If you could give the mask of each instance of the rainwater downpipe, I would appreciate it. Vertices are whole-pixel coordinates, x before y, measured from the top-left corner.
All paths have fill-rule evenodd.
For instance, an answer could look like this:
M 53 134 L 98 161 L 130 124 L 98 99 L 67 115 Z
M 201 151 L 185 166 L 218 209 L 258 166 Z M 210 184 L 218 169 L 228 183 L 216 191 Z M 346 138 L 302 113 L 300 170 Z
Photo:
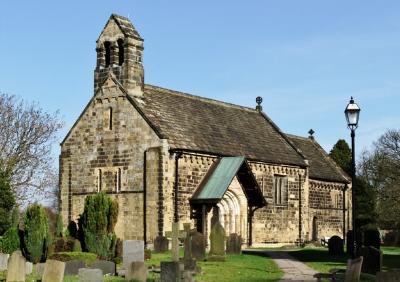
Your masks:
M 143 238 L 145 249 L 147 246 L 147 215 L 146 217 L 147 209 L 147 203 L 146 205 L 147 197 L 147 153 L 148 149 L 147 148 L 144 152 L 143 159 Z

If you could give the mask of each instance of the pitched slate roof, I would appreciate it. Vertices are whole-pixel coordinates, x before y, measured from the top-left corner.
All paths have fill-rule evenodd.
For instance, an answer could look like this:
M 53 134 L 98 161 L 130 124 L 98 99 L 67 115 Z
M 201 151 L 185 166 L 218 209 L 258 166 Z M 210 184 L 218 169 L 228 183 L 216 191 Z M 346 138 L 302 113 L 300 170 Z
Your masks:
M 309 161 L 309 176 L 311 179 L 332 181 L 334 182 L 349 183 L 349 176 L 338 166 L 336 164 L 323 149 L 314 139 L 297 136 L 296 135 L 286 134 L 293 143 L 301 150 L 303 154 Z
M 112 14 L 110 18 L 110 19 L 114 19 L 117 24 L 123 33 L 127 36 L 132 36 L 138 39 L 139 39 L 143 40 L 128 18 L 116 14 Z
M 172 149 L 184 149 L 210 153 L 226 156 L 244 156 L 251 160 L 258 160 L 278 164 L 306 166 L 304 159 L 294 146 L 288 141 L 286 136 L 282 133 L 270 119 L 254 109 L 243 107 L 183 93 L 145 84 L 143 101 L 138 100 L 137 104 L 146 117 L 157 130 L 159 134 L 167 138 Z

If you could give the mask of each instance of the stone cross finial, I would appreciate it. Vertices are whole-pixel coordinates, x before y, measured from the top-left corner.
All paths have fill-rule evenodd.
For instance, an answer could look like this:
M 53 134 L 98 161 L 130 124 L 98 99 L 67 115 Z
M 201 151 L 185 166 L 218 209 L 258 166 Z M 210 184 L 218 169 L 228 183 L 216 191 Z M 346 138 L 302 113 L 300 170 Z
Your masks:
M 263 100 L 262 97 L 258 96 L 256 99 L 257 107 L 256 105 L 256 110 L 260 112 L 262 111 L 262 107 L 261 104 Z
M 314 135 L 315 131 L 312 129 L 311 129 L 307 132 L 309 133 L 309 137 L 310 139 L 314 139 L 313 133 Z

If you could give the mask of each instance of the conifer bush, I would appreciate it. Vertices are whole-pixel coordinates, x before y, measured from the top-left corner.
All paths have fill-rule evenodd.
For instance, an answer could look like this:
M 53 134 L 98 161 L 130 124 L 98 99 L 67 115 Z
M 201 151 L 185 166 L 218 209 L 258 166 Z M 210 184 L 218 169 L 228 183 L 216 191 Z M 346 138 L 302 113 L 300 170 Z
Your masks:
M 13 226 L 7 230 L 1 238 L 0 243 L 0 251 L 3 253 L 11 254 L 15 251 L 20 249 L 20 242 L 19 231 L 17 227 Z
M 22 250 L 26 258 L 33 263 L 37 263 L 45 259 L 47 253 L 47 249 L 50 242 L 48 219 L 44 209 L 41 205 L 37 204 L 33 204 L 27 208 L 25 215 L 24 221 L 24 225 Z
M 117 221 L 118 211 L 118 202 L 112 199 L 103 193 L 87 196 L 85 200 L 84 212 L 81 214 L 79 222 L 80 232 L 82 235 L 83 242 L 82 246 L 88 251 L 104 258 L 111 258 L 115 255 L 116 236 L 114 232 L 115 225 Z

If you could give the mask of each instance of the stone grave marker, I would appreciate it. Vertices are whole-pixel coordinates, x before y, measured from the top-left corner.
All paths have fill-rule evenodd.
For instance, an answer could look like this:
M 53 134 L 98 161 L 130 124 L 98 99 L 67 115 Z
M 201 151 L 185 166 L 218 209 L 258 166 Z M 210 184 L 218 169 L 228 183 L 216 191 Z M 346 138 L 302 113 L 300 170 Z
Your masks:
M 209 255 L 208 259 L 211 261 L 225 261 L 225 231 L 220 222 L 219 223 L 218 209 L 214 208 L 214 212 L 213 216 L 214 220 L 211 222 L 215 222 L 211 228 L 210 237 L 210 248 Z
M 100 261 L 95 261 L 90 267 L 90 268 L 97 269 L 101 269 L 104 276 L 105 275 L 115 275 L 116 271 L 116 265 L 115 263 L 111 261 L 99 260 Z
M 138 240 L 124 240 L 123 243 L 123 265 L 125 269 L 128 269 L 131 263 L 134 262 L 138 262 L 136 261 L 143 262 L 144 260 L 144 241 Z
M 329 254 L 335 256 L 341 255 L 344 254 L 344 247 L 343 240 L 338 236 L 333 236 L 329 239 L 328 244 Z
M 78 274 L 79 282 L 102 282 L 103 280 L 103 271 L 102 273 L 101 269 L 97 269 L 81 268 L 80 270 L 79 268 Z
M 64 275 L 78 275 L 78 272 L 80 268 L 85 268 L 86 266 L 84 261 L 78 260 L 73 260 L 65 262 L 65 268 Z
M 178 239 L 179 233 L 179 223 L 177 222 L 173 222 L 172 225 L 172 246 L 171 250 L 172 254 L 172 261 L 179 261 L 179 243 Z
M 142 282 L 146 282 L 147 278 L 147 267 L 144 262 L 134 261 L 134 263 L 133 261 L 127 270 L 126 269 L 125 278 L 129 280 L 131 280 L 132 279 L 136 281 L 136 280 Z
M 192 271 L 196 269 L 196 260 L 194 260 L 192 256 L 192 252 L 191 247 L 192 247 L 191 240 L 190 227 L 190 223 L 184 223 L 184 229 L 186 233 L 186 236 L 184 242 L 184 256 L 183 260 L 184 264 L 184 269 L 186 270 L 190 270 Z
M 45 263 L 38 263 L 34 265 L 34 267 L 36 274 L 38 274 L 41 278 L 42 276 L 44 271 Z
M 25 273 L 26 261 L 24 257 L 22 255 L 21 251 L 17 251 L 13 252 L 8 261 L 7 277 L 6 280 L 8 282 L 25 282 Z
M 9 255 L 9 254 L 0 253 L 0 271 L 4 271 L 7 270 Z
M 160 253 L 162 253 L 168 251 L 168 239 L 164 236 L 160 235 L 156 237 L 154 243 L 154 251 Z
M 161 278 L 161 282 L 176 282 L 181 281 L 181 275 L 180 266 L 179 262 L 175 261 L 170 261 L 172 262 L 166 261 L 162 261 L 160 265 L 161 267 L 161 275 L 160 273 Z
M 205 238 L 203 234 L 196 231 L 197 230 L 192 230 L 191 233 L 191 249 L 193 258 L 197 260 L 198 261 L 203 261 L 205 258 L 206 251 L 205 242 Z
M 371 246 L 367 246 L 369 247 L 362 247 L 361 250 L 361 256 L 363 256 L 363 262 L 361 271 L 364 273 L 368 273 L 374 275 L 378 272 L 382 271 L 382 267 L 383 257 L 382 251 Z
M 33 269 L 33 263 L 29 262 L 26 262 L 25 267 L 25 274 L 28 275 L 32 273 Z
M 241 254 L 242 239 L 241 236 L 235 233 L 231 233 L 228 238 L 226 242 L 226 253 L 229 254 Z
M 42 280 L 42 282 L 62 282 L 64 277 L 65 265 L 65 263 L 60 261 L 48 259 L 46 262 L 44 269 Z

